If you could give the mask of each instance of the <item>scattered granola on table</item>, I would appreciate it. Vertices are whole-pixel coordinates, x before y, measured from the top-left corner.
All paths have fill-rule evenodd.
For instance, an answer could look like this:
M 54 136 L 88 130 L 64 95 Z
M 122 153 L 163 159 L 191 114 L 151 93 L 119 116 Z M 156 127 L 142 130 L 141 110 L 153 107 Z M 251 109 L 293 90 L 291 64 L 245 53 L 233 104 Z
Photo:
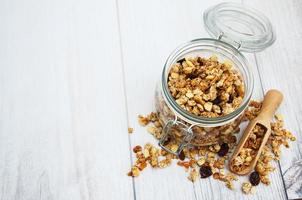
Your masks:
M 253 184 L 246 182 L 242 184 L 242 191 L 246 194 L 254 194 L 255 192 L 255 187 L 251 185 Z
M 130 127 L 128 127 L 128 132 L 129 134 L 133 133 L 134 129 Z
M 148 165 L 154 168 L 165 168 L 171 165 L 173 160 L 178 160 L 177 165 L 183 168 L 188 174 L 188 180 L 194 182 L 202 178 L 207 178 L 212 176 L 215 180 L 223 182 L 227 188 L 234 190 L 234 181 L 238 180 L 237 176 L 227 171 L 226 164 L 228 158 L 228 154 L 234 149 L 237 140 L 234 131 L 222 142 L 207 146 L 191 146 L 184 149 L 180 158 L 148 143 L 143 146 L 136 146 L 132 149 L 136 157 L 136 161 L 127 176 L 137 177 Z M 249 176 L 249 182 L 243 182 L 241 188 L 244 194 L 252 194 L 256 192 L 256 187 L 260 182 L 266 185 L 270 185 L 270 181 L 268 175 L 275 170 L 270 163 L 274 160 L 279 160 L 281 153 L 281 146 L 289 147 L 288 141 L 295 141 L 296 139 L 289 130 L 284 129 L 284 121 L 283 116 L 276 114 L 275 119 L 271 124 L 272 130 L 271 134 L 267 143 L 261 154 L 254 171 Z M 139 123 L 143 126 L 147 126 L 147 131 L 158 139 L 161 137 L 162 127 L 161 121 L 156 113 L 153 112 L 146 116 L 139 116 L 138 119 Z M 261 102 L 251 101 L 249 106 L 243 116 L 243 120 L 246 121 L 254 119 L 259 113 L 261 108 Z M 166 142 L 165 146 L 172 150 L 177 149 L 178 141 L 170 137 Z M 251 138 L 251 148 L 257 147 L 258 141 L 257 143 L 258 136 L 260 137 L 262 132 L 261 127 L 254 132 L 256 137 Z M 245 161 L 249 161 L 251 155 L 247 154 L 249 156 L 245 156 Z

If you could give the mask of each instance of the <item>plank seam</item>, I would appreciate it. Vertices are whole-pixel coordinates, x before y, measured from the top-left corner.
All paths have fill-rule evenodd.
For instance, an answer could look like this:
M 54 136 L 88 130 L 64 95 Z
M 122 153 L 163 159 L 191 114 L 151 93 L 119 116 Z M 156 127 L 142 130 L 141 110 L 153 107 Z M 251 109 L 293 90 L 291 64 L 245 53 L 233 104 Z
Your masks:
M 129 119 L 128 104 L 127 97 L 126 82 L 125 71 L 124 58 L 123 47 L 121 29 L 119 9 L 119 5 L 118 0 L 115 0 L 116 12 L 117 17 L 118 35 L 119 39 L 120 55 L 122 72 L 122 76 L 124 99 L 126 115 L 127 123 L 127 129 L 129 126 Z M 129 150 L 130 163 L 131 165 L 133 164 L 132 153 L 131 147 L 132 147 L 131 141 L 130 134 L 128 134 L 128 138 Z M 134 200 L 137 200 L 136 195 L 135 182 L 133 177 L 132 180 L 132 185 Z
M 263 97 L 265 93 L 264 90 L 263 85 L 262 78 L 260 74 L 259 66 L 258 61 L 256 54 L 257 53 L 253 53 L 257 69 L 259 80 L 260 78 L 260 82 L 262 90 L 263 95 Z M 286 199 L 289 199 L 288 196 L 286 188 L 284 179 L 282 169 L 279 161 L 277 161 L 280 174 L 282 181 L 283 186 Z

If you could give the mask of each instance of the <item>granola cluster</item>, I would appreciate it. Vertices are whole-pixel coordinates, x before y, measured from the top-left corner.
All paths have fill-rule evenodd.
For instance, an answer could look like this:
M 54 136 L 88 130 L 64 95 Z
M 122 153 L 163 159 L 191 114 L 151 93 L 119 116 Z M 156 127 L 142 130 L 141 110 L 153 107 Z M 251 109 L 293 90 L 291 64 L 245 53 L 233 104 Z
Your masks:
M 247 182 L 246 182 L 242 184 L 242 191 L 246 194 L 254 194 L 255 193 L 255 189 L 254 185 L 253 187 L 251 183 Z
M 237 176 L 227 171 L 226 163 L 230 153 L 235 147 L 237 140 L 233 129 L 230 134 L 226 136 L 224 142 L 205 146 L 191 146 L 183 150 L 181 155 L 178 157 L 148 143 L 143 146 L 137 146 L 132 149 L 135 154 L 136 160 L 128 175 L 134 177 L 139 176 L 140 172 L 145 169 L 148 165 L 154 168 L 165 168 L 169 166 L 173 163 L 173 160 L 177 160 L 177 165 L 185 169 L 188 174 L 188 179 L 193 182 L 203 178 L 213 177 L 213 179 L 223 182 L 230 189 L 234 189 L 234 181 L 238 180 Z M 295 137 L 287 130 L 283 128 L 284 122 L 282 115 L 275 115 L 276 120 L 271 123 L 272 131 L 267 143 L 262 152 L 256 165 L 254 172 L 250 174 L 249 181 L 251 181 L 242 183 L 242 191 L 246 194 L 253 194 L 259 182 L 267 185 L 271 184 L 268 176 L 274 169 L 271 164 L 272 160 L 280 160 L 280 150 L 281 146 L 289 147 L 288 142 L 289 140 L 294 141 Z M 147 127 L 148 132 L 158 139 L 160 138 L 162 130 L 162 121 L 157 113 L 151 113 L 146 116 L 139 116 L 138 120 L 141 125 Z M 242 120 L 252 120 L 259 114 L 261 107 L 261 102 L 252 101 L 242 117 Z M 245 148 L 255 149 L 259 148 L 259 139 L 263 133 L 262 126 L 256 128 L 255 132 Z M 175 137 L 169 137 L 165 145 L 167 147 L 173 151 L 177 150 L 179 142 Z M 254 156 L 248 149 L 245 153 L 244 161 L 248 161 Z
M 239 126 L 243 120 L 243 114 L 236 119 L 236 120 L 222 126 L 214 127 L 206 127 L 194 126 L 192 129 L 195 137 L 191 140 L 191 144 L 197 146 L 206 146 L 219 143 L 220 142 L 224 142 L 233 138 L 234 133 L 238 133 L 240 130 Z M 156 90 L 155 99 L 155 105 L 159 120 L 161 122 L 164 124 L 170 120 L 175 118 L 174 113 L 170 109 L 162 95 L 160 90 Z M 177 140 L 182 140 L 183 137 L 181 129 L 177 130 L 175 129 L 173 137 Z M 154 128 L 150 128 L 149 133 L 150 131 L 154 132 L 155 130 Z M 186 124 L 186 122 L 179 119 L 182 123 Z
M 295 141 L 296 139 L 291 132 L 284 128 L 284 120 L 282 115 L 276 113 L 275 119 L 271 124 L 271 133 L 265 147 L 263 149 L 255 167 L 255 171 L 259 173 L 260 181 L 264 184 L 269 185 L 270 181 L 268 175 L 276 169 L 271 165 L 271 160 L 280 160 L 281 151 L 281 147 L 284 146 L 289 149 L 288 141 Z M 260 111 L 262 104 L 261 102 L 251 101 L 249 108 L 245 112 L 245 116 L 246 120 L 252 120 L 257 117 Z
M 232 167 L 235 172 L 239 172 L 244 170 L 249 167 L 252 161 L 255 157 L 259 149 L 266 131 L 266 128 L 259 124 L 256 124 L 254 128 L 252 130 L 249 137 L 241 150 L 231 163 Z
M 134 165 L 128 175 L 133 177 L 138 176 L 139 172 L 143 170 L 148 164 L 153 168 L 164 168 L 170 165 L 173 160 L 178 160 L 177 165 L 184 168 L 188 173 L 188 179 L 194 183 L 199 178 L 206 178 L 211 176 L 215 179 L 224 182 L 229 189 L 234 189 L 234 181 L 238 180 L 236 175 L 235 175 L 230 172 L 225 172 L 226 161 L 228 157 L 229 150 L 234 148 L 236 141 L 237 141 L 235 136 L 226 138 L 227 143 L 216 144 L 205 146 L 186 148 L 182 151 L 178 158 L 172 154 L 153 146 L 150 148 L 150 144 L 148 142 L 143 148 L 140 146 L 135 147 L 133 150 L 136 155 L 136 160 Z M 157 113 L 151 113 L 146 116 L 139 116 L 138 119 L 139 123 L 143 126 L 147 126 L 147 131 L 158 139 L 160 136 L 162 129 L 162 124 L 156 114 Z M 175 152 L 178 147 L 178 141 L 171 137 L 170 136 L 164 145 L 168 148 Z M 152 151 L 158 153 L 140 153 L 148 150 L 145 149 L 154 149 Z
M 128 133 L 131 134 L 133 133 L 134 129 L 132 127 L 128 127 Z
M 151 112 L 150 114 L 145 117 L 140 115 L 138 117 L 138 121 L 140 125 L 145 127 L 146 126 L 150 123 L 154 124 L 152 125 L 147 127 L 147 131 L 151 134 L 157 139 L 160 139 L 162 131 L 162 122 L 160 122 L 160 120 L 158 116 L 155 112 Z
M 174 154 L 170 154 L 161 149 L 154 147 L 152 144 L 148 143 L 142 147 L 138 145 L 133 148 L 133 152 L 134 152 L 136 156 L 136 160 L 134 166 L 132 167 L 130 172 L 128 172 L 128 176 L 136 177 L 139 176 L 140 171 L 142 171 L 146 168 L 148 164 L 153 168 L 164 168 L 168 167 L 171 163 L 173 158 L 175 158 Z
M 168 86 L 171 94 L 177 103 L 178 104 L 187 111 L 197 116 L 210 117 L 217 117 L 226 115 L 232 112 L 238 108 L 242 102 L 245 92 L 244 84 L 241 76 L 237 70 L 235 70 L 230 61 L 226 61 L 223 63 L 219 62 L 216 56 L 213 56 L 209 58 L 193 57 L 195 58 L 183 58 L 171 67 L 168 79 Z

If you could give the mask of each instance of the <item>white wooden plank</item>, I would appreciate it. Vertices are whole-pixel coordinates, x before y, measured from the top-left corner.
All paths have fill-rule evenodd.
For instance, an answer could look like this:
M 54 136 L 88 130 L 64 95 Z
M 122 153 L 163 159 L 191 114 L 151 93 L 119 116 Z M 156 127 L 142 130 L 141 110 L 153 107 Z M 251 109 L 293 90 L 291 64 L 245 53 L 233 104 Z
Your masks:
M 153 99 L 155 84 L 160 78 L 160 74 L 165 60 L 171 51 L 178 45 L 189 40 L 201 37 L 209 37 L 202 25 L 202 11 L 221 1 L 154 1 L 150 2 L 134 1 L 119 1 L 119 8 L 121 27 L 122 44 L 126 80 L 128 109 L 129 117 L 129 124 L 135 127 L 135 132 L 131 137 L 132 146 L 145 143 L 151 141 L 156 145 L 156 141 L 146 132 L 145 128 L 141 128 L 137 123 L 137 115 L 147 113 L 153 110 Z M 259 186 L 257 194 L 253 196 L 244 196 L 241 192 L 238 185 L 236 192 L 230 191 L 221 183 L 211 179 L 201 180 L 194 184 L 193 192 L 190 184 L 186 179 L 186 173 L 179 171 L 179 167 L 175 166 L 164 170 L 150 170 L 144 171 L 141 176 L 135 179 L 135 185 L 136 195 L 138 199 L 219 199 L 259 199 L 268 198 L 275 194 L 275 199 L 284 199 L 285 195 L 283 189 L 282 181 L 278 169 L 272 177 L 273 183 L 270 187 Z M 256 83 L 256 96 L 260 97 L 262 92 L 259 80 Z M 255 66 L 254 71 L 258 70 Z
M 93 0 L 85 1 L 78 0 L 74 1 L 45 0 L 37 1 L 31 0 L 27 1 L 3 0 L 0 4 L 0 44 L 0 103 L 1 107 L 0 118 L 0 199 L 13 199 L 134 199 L 132 181 L 125 175 L 130 165 L 126 114 L 123 96 L 122 74 L 118 36 L 117 16 L 115 2 L 110 0 L 102 1 Z
M 188 19 L 186 16 L 187 12 L 183 9 L 179 9 L 185 4 L 175 1 L 159 1 L 155 2 L 139 1 L 118 1 L 119 5 L 119 9 L 125 71 L 129 121 L 129 126 L 134 127 L 134 132 L 131 136 L 132 147 L 138 144 L 144 144 L 147 142 L 158 143 L 146 131 L 146 129 L 139 126 L 137 122 L 137 114 L 146 114 L 154 110 L 154 99 L 155 86 L 159 79 L 162 68 L 166 58 L 171 50 L 178 44 L 189 39 L 187 29 L 188 24 L 178 19 Z M 186 180 L 186 175 L 182 169 L 178 167 L 169 167 L 168 169 L 160 170 L 145 169 L 139 177 L 134 179 L 136 195 L 137 199 L 155 199 L 159 200 L 170 199 L 195 199 L 193 184 Z
M 247 1 L 246 3 L 266 13 L 271 20 L 275 28 L 277 39 L 274 45 L 263 52 L 257 54 L 257 59 L 259 66 L 260 75 L 264 90 L 271 88 L 279 88 L 284 94 L 284 101 L 280 111 L 284 114 L 286 127 L 293 132 L 298 141 L 292 144 L 290 149 L 283 149 L 283 155 L 280 164 L 284 177 L 289 199 L 293 199 L 302 198 L 302 174 L 301 170 L 302 154 L 301 142 L 302 138 L 301 131 L 301 119 L 302 107 L 300 101 L 302 94 L 301 86 L 302 82 L 301 76 L 302 72 L 301 68 L 302 64 L 301 49 L 302 51 L 302 17 L 301 12 L 302 6 L 302 2 L 297 0 L 281 1 L 261 1 L 258 0 L 254 1 Z

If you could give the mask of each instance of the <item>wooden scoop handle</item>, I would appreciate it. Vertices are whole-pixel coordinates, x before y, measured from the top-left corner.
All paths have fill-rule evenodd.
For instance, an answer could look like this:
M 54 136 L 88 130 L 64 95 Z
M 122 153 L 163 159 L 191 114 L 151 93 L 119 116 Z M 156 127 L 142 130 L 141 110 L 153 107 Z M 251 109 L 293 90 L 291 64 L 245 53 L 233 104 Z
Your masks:
M 264 98 L 261 110 L 259 115 L 258 118 L 265 119 L 271 119 L 279 106 L 281 103 L 283 99 L 283 96 L 281 92 L 277 90 L 273 89 L 267 92 Z
M 266 94 L 263 101 L 262 107 L 258 116 L 249 123 L 242 136 L 229 162 L 229 167 L 231 171 L 239 175 L 243 175 L 247 174 L 252 170 L 253 170 L 262 151 L 262 150 L 266 143 L 270 135 L 271 131 L 270 122 L 275 112 L 281 103 L 283 99 L 283 97 L 282 93 L 277 90 L 272 89 L 274 90 L 269 90 Z M 247 167 L 240 171 L 235 171 L 233 167 L 232 163 L 235 158 L 240 152 L 244 145 L 248 139 L 253 129 L 256 125 L 257 124 L 259 124 L 263 126 L 267 129 L 263 138 L 259 149 L 258 149 L 253 161 L 250 163 L 249 167 Z

